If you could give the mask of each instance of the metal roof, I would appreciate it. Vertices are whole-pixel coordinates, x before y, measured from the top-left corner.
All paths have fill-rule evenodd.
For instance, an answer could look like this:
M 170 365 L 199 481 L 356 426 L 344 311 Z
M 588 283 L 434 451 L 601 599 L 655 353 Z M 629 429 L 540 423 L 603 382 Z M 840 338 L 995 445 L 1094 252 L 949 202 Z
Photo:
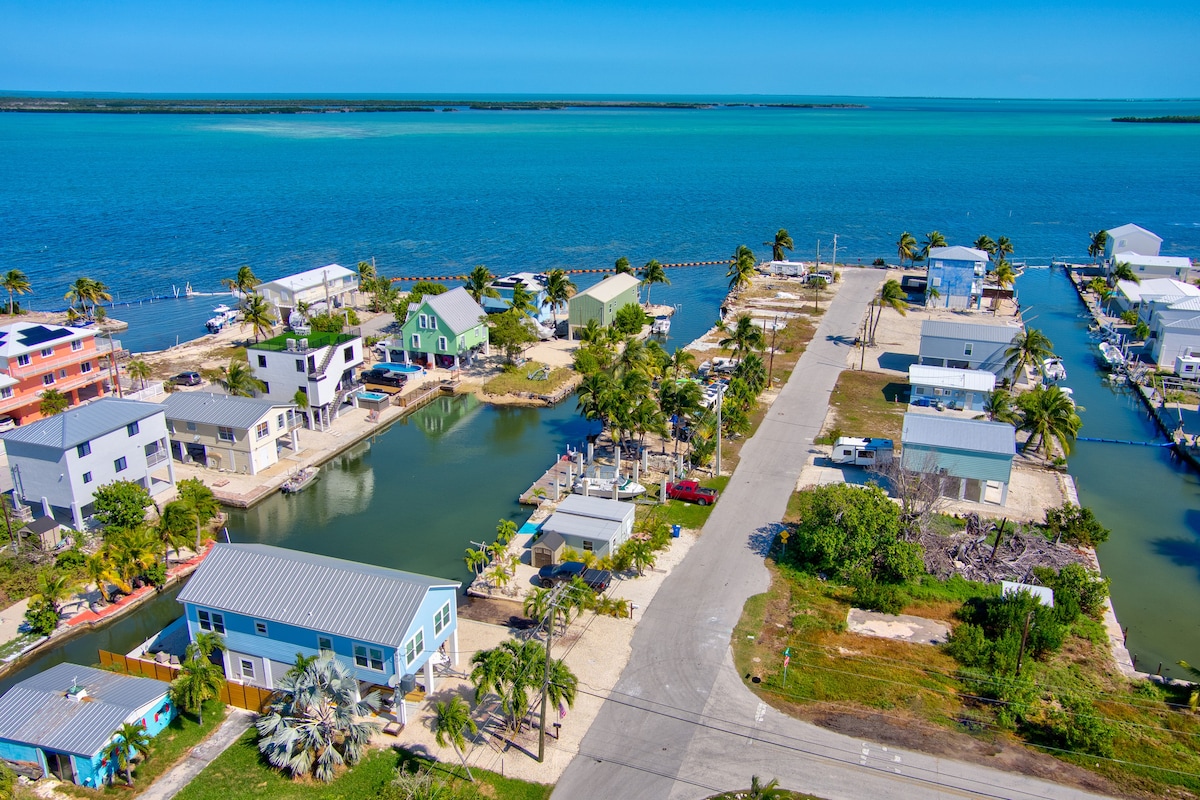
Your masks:
M 0 326 L 0 357 L 11 358 L 42 349 L 46 346 L 53 346 L 72 341 L 94 338 L 96 334 L 94 330 L 27 322 L 17 322 Z
M 326 280 L 333 281 L 352 276 L 357 278 L 358 273 L 335 263 L 280 278 L 265 283 L 259 288 L 270 287 L 279 287 L 293 293 L 307 289 L 324 286 Z
M 429 588 L 462 586 L 459 582 L 260 544 L 217 544 L 196 570 L 180 594 L 177 601 L 399 648 Z
M 470 295 L 462 286 L 439 295 L 428 295 L 423 298 L 424 304 L 456 335 L 460 335 L 480 325 L 482 317 L 486 317 L 486 312 Z
M 921 323 L 921 338 L 928 337 L 956 339 L 977 342 L 1010 343 L 1022 330 L 1020 326 L 971 323 L 940 320 L 926 320 Z
M 556 508 L 556 512 L 607 520 L 624 521 L 635 513 L 635 507 L 629 503 L 599 497 L 571 494 L 561 501 Z
M 1189 257 L 1181 256 L 1145 255 L 1130 251 L 1114 254 L 1113 258 L 1116 263 L 1124 262 L 1134 266 L 1143 266 L 1177 268 L 1190 268 L 1192 263 Z
M 1155 278 L 1143 280 L 1139 283 L 1126 280 L 1119 280 L 1116 287 L 1130 302 L 1135 303 L 1145 300 L 1153 300 L 1170 302 L 1175 299 L 1183 299 L 1187 297 L 1200 297 L 1200 288 L 1171 278 Z
M 935 247 L 930 249 L 928 257 L 929 262 L 936 259 L 946 260 L 981 262 L 989 261 L 989 254 L 982 250 L 960 246 L 948 246 L 944 247 Z
M 639 286 L 639 280 L 633 275 L 625 273 L 608 276 L 593 286 L 579 292 L 576 296 L 587 296 L 602 302 L 606 302 L 615 298 L 629 289 Z
M 998 454 L 1010 456 L 1015 455 L 1015 429 L 1007 423 L 952 418 L 909 412 L 904 415 L 902 431 L 902 443 L 906 446 L 911 444 L 943 449 Z
M 0 700 L 0 738 L 48 749 L 92 758 L 110 741 L 114 732 L 136 712 L 166 696 L 170 684 L 154 679 L 135 677 L 68 663 L 61 663 L 15 685 Z M 75 684 L 85 687 L 86 695 L 82 700 L 67 700 L 66 693 Z
M 1200 297 L 1195 298 L 1188 298 L 1175 300 L 1169 304 L 1169 310 L 1177 310 L 1190 311 L 1188 310 L 1200 311 Z
M 565 536 L 574 536 L 589 539 L 610 542 L 622 531 L 622 521 L 583 516 L 557 511 L 550 516 L 543 524 L 541 529 L 545 532 L 551 534 L 555 533 Z
M 17 442 L 51 448 L 63 451 L 122 428 L 133 422 L 142 420 L 163 412 L 163 408 L 160 404 L 105 397 L 50 417 L 20 426 L 0 435 L 5 442 Z
M 161 404 L 169 421 L 173 420 L 230 427 L 236 429 L 248 430 L 253 427 L 264 417 L 278 408 L 290 408 L 290 404 L 273 402 L 265 400 L 233 396 L 208 392 L 176 392 L 167 396 Z
M 1176 330 L 1200 330 L 1200 316 L 1162 323 L 1164 328 L 1170 328 Z
M 958 389 L 979 392 L 990 392 L 995 388 L 996 374 L 985 370 L 970 370 L 920 365 L 910 365 L 909 370 L 909 382 L 913 385 Z
M 1141 233 L 1157 239 L 1161 243 L 1163 239 L 1150 231 L 1135 224 L 1129 223 L 1107 230 L 1106 233 L 1110 238 L 1115 239 L 1133 233 Z

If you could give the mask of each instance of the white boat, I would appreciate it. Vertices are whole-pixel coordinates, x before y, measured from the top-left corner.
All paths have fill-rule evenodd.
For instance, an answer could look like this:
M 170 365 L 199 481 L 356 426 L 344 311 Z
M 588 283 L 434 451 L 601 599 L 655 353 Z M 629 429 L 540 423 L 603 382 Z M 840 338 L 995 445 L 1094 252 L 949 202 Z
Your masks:
M 1103 360 L 1108 366 L 1114 368 L 1124 366 L 1125 360 L 1119 347 L 1108 342 L 1101 342 L 1098 346 Z
M 1065 366 L 1060 358 L 1056 357 L 1052 357 L 1043 360 L 1041 371 L 1044 383 L 1054 383 L 1066 379 L 1067 375 Z
M 300 492 L 315 480 L 319 471 L 318 467 L 313 466 L 304 468 L 290 476 L 281 487 L 281 491 L 285 494 L 292 494 Z
M 1073 396 L 1073 390 L 1069 387 L 1060 386 L 1056 388 L 1065 396 L 1072 406 L 1075 406 L 1075 402 Z
M 614 496 L 614 483 L 616 486 L 616 500 L 627 500 L 635 498 L 645 493 L 646 489 L 642 484 L 638 483 L 627 477 L 622 476 L 618 479 L 610 477 L 587 477 L 588 486 L 587 495 L 611 500 Z M 573 490 L 575 494 L 584 494 L 583 478 L 574 483 Z M 616 485 L 617 480 L 621 482 Z
M 656 335 L 665 336 L 669 334 L 671 323 L 670 317 L 664 316 L 655 318 L 650 331 L 652 335 Z

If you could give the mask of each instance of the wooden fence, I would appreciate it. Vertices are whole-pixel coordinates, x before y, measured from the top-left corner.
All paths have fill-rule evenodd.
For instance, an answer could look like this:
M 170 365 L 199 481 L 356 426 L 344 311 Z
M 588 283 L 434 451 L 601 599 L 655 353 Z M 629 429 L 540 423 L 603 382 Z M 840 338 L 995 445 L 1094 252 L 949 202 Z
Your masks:
M 148 677 L 168 682 L 172 681 L 178 674 L 179 666 L 132 658 L 106 651 L 99 651 L 99 659 L 102 668 L 114 667 L 127 674 Z M 262 688 L 223 681 L 218 698 L 225 704 L 261 713 L 274 692 Z

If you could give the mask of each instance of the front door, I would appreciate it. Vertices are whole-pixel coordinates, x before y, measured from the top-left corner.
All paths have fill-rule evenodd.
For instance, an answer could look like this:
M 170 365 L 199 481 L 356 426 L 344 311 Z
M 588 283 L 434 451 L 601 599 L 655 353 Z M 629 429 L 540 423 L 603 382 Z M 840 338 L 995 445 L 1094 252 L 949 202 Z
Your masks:
M 53 776 L 66 783 L 74 783 L 75 779 L 71 756 L 67 754 L 50 751 L 44 751 L 46 757 L 47 767 Z

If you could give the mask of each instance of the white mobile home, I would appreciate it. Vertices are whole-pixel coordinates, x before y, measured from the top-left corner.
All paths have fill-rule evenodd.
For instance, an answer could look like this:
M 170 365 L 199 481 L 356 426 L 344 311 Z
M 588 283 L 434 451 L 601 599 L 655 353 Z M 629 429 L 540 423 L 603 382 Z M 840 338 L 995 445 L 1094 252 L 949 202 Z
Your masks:
M 894 445 L 892 439 L 841 437 L 835 442 L 831 456 L 831 462 L 836 464 L 862 466 L 886 465 L 892 463 L 894 452 Z

